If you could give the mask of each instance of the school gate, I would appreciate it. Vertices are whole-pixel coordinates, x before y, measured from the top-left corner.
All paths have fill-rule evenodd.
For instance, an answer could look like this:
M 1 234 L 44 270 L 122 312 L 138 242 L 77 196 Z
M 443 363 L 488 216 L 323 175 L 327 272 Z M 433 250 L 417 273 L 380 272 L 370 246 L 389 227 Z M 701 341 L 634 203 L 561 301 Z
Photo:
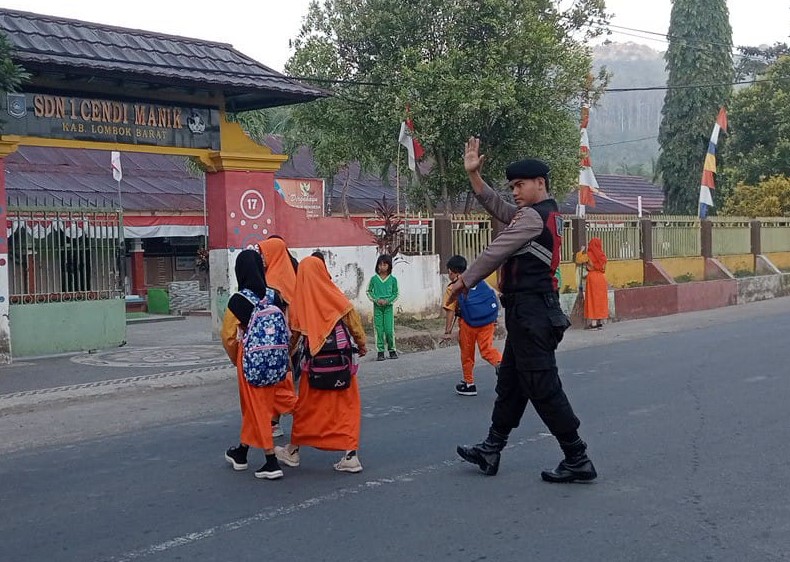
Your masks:
M 103 206 L 86 192 L 78 210 L 52 208 L 52 201 L 37 209 L 38 199 L 33 197 L 24 208 L 8 209 L 4 158 L 22 146 L 55 147 L 180 155 L 194 159 L 206 173 L 207 218 L 212 279 L 225 279 L 212 289 L 212 315 L 224 310 L 235 251 L 274 232 L 308 241 L 304 211 L 288 208 L 274 197 L 274 173 L 287 158 L 253 142 L 238 125 L 225 119 L 228 113 L 306 102 L 323 97 L 327 94 L 280 74 L 233 49 L 230 45 L 22 12 L 0 9 L 0 29 L 10 40 L 13 60 L 32 76 L 17 93 L 0 93 L 0 224 L 7 224 L 7 233 L 0 232 L 0 362 L 11 362 L 12 340 L 35 342 L 26 352 L 50 353 L 119 345 L 125 337 L 124 299 L 116 268 L 122 216 L 117 209 L 96 209 L 83 215 L 83 206 Z M 325 235 L 327 231 L 345 231 L 346 238 L 364 245 L 370 242 L 363 232 L 335 219 L 314 219 L 310 231 Z M 46 260 L 52 247 L 54 277 L 43 283 L 25 267 L 35 258 Z M 17 272 L 26 272 L 12 283 L 9 260 L 9 237 L 21 240 L 12 251 Z M 107 167 L 108 186 L 114 186 L 109 161 Z

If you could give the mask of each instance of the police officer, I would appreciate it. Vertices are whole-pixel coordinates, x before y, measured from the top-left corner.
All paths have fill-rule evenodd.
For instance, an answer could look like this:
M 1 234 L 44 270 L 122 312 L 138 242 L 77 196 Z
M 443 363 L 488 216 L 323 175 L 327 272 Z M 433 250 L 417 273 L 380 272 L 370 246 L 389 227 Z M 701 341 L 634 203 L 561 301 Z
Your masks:
M 478 465 L 486 475 L 495 475 L 498 470 L 501 452 L 506 445 L 511 430 L 517 428 L 529 400 L 549 430 L 557 439 L 565 457 L 555 469 L 541 472 L 541 477 L 548 482 L 590 481 L 598 475 L 586 452 L 587 445 L 576 432 L 580 424 L 562 388 L 555 359 L 555 350 L 570 322 L 560 308 L 554 272 L 559 264 L 561 222 L 556 201 L 548 196 L 550 167 L 543 161 L 532 159 L 517 161 L 507 167 L 506 174 L 516 205 L 505 201 L 485 183 L 480 174 L 485 158 L 479 154 L 479 138 L 470 138 L 465 147 L 464 162 L 475 196 L 492 216 L 508 225 L 463 274 L 451 286 L 452 296 L 473 286 L 501 266 L 500 281 L 507 333 L 503 358 L 499 371 L 496 388 L 497 395 L 488 436 L 483 442 L 470 446 L 459 446 L 456 451 L 466 461 Z

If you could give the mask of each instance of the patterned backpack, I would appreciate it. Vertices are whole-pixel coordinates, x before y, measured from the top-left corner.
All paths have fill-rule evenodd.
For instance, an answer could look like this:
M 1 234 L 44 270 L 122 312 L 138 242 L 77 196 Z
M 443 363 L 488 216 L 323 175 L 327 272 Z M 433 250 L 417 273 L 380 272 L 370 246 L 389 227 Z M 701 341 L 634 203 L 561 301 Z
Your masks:
M 288 351 L 291 334 L 281 309 L 273 305 L 275 295 L 272 289 L 267 288 L 266 297 L 260 300 L 250 289 L 244 289 L 239 293 L 253 304 L 254 308 L 242 340 L 243 352 L 243 372 L 246 379 L 252 386 L 261 387 L 274 385 L 284 380 L 290 367 L 290 360 Z

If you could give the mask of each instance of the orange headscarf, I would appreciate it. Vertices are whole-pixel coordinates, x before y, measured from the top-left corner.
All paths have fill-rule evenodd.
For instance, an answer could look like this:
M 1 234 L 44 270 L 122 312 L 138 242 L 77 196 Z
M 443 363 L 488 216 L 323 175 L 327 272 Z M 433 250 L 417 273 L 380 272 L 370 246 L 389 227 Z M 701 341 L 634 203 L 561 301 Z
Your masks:
M 296 296 L 289 310 L 290 322 L 293 329 L 308 337 L 310 348 L 310 352 L 313 356 L 320 350 L 336 323 L 350 311 L 353 307 L 350 301 L 332 281 L 325 265 L 319 258 L 310 256 L 301 261 L 298 269 L 296 287 Z
M 590 263 L 595 270 L 600 271 L 604 270 L 608 260 L 606 255 L 604 252 L 601 238 L 595 237 L 589 241 L 587 253 L 588 253 Z
M 296 275 L 288 253 L 286 244 L 282 239 L 276 238 L 270 238 L 259 243 L 260 253 L 263 255 L 265 263 L 265 275 L 268 286 L 278 291 L 280 295 L 289 305 L 293 303 L 296 290 Z

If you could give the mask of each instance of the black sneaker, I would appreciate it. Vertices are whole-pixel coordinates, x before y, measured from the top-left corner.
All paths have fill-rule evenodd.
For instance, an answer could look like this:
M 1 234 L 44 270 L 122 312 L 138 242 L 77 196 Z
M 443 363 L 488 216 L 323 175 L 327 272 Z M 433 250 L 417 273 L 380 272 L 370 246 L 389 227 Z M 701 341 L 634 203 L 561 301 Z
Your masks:
M 468 384 L 462 381 L 462 382 L 456 385 L 455 388 L 456 393 L 463 396 L 477 396 L 476 384 Z
M 248 468 L 247 455 L 249 447 L 241 444 L 238 446 L 229 448 L 225 454 L 226 461 L 231 464 L 234 470 L 239 471 L 245 470 Z
M 389 359 L 396 359 L 399 357 L 397 351 L 395 350 L 391 350 L 389 353 Z
M 277 460 L 275 455 L 266 455 L 266 463 L 254 473 L 256 478 L 273 480 L 278 479 L 283 477 L 283 472 Z
M 385 361 L 385 356 L 384 352 L 378 352 L 376 361 Z

